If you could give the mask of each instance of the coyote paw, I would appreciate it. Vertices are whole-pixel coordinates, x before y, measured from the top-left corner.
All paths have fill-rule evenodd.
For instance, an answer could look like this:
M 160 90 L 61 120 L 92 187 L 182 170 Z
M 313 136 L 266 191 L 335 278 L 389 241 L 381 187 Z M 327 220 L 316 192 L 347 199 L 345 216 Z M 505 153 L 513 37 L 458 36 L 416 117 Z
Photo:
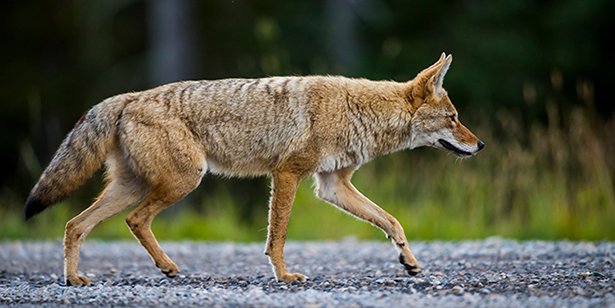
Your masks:
M 304 282 L 308 279 L 307 278 L 305 275 L 298 273 L 286 273 L 277 277 L 278 282 L 279 281 L 283 281 L 287 283 L 292 283 L 290 282 L 297 281 Z
M 156 267 L 158 267 L 160 269 L 163 274 L 170 278 L 172 278 L 176 277 L 179 270 L 178 266 L 175 263 L 171 262 L 169 264 L 165 265 L 161 265 L 157 263 L 156 262 Z
M 417 264 L 419 263 L 413 264 L 409 264 L 406 260 L 404 256 L 400 253 L 399 257 L 399 261 L 404 267 L 408 273 L 408 274 L 412 276 L 416 276 L 421 270 L 419 265 Z
M 91 279 L 88 278 L 84 276 L 80 276 L 76 275 L 78 276 L 70 276 L 66 278 L 66 282 L 65 280 L 67 286 L 77 286 L 75 287 L 82 286 L 89 286 L 91 283 Z

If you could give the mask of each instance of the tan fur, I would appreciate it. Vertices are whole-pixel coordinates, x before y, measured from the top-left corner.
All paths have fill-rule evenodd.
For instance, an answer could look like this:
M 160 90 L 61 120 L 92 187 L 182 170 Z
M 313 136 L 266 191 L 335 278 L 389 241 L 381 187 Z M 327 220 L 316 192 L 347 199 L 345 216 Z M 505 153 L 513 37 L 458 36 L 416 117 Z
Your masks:
M 81 242 L 95 225 L 125 209 L 138 204 L 126 219 L 131 232 L 146 249 L 162 272 L 171 277 L 179 271 L 177 265 L 164 253 L 151 231 L 151 223 L 158 213 L 180 200 L 198 186 L 206 171 L 227 176 L 271 175 L 272 179 L 268 234 L 265 252 L 269 257 L 276 278 L 287 282 L 307 279 L 303 274 L 287 272 L 283 252 L 287 227 L 296 190 L 301 180 L 312 173 L 316 179 L 316 195 L 341 209 L 382 229 L 400 251 L 400 261 L 412 275 L 419 272 L 419 264 L 411 251 L 402 227 L 396 219 L 360 193 L 350 182 L 352 174 L 358 167 L 376 157 L 400 150 L 424 146 L 445 147 L 461 156 L 471 156 L 484 145 L 458 121 L 455 109 L 441 84 L 452 58 L 443 54 L 439 61 L 406 83 L 324 76 L 296 77 L 277 77 L 258 79 L 230 79 L 214 81 L 188 81 L 169 84 L 146 91 L 115 96 L 93 107 L 67 137 L 29 196 L 26 209 L 27 219 L 67 196 L 95 172 L 105 160 L 107 167 L 107 186 L 93 205 L 67 223 L 65 237 L 65 278 L 68 285 L 89 284 L 89 279 L 76 274 Z

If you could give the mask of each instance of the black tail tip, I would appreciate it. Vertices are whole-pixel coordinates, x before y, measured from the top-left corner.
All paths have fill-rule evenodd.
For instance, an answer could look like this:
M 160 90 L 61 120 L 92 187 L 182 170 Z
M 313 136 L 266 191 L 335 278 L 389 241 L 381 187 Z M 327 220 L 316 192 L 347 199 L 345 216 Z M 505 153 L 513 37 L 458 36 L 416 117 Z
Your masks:
M 29 196 L 26 201 L 26 206 L 24 210 L 24 213 L 25 221 L 27 221 L 34 216 L 39 213 L 43 211 L 47 206 L 41 202 L 41 200 L 31 196 Z

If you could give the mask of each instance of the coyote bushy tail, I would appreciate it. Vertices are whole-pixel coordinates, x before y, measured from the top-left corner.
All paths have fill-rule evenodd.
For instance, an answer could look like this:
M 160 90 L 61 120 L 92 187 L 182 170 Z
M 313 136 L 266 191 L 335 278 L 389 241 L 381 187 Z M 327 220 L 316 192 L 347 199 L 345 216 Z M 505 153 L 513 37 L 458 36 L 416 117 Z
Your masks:
M 125 104 L 121 96 L 115 96 L 96 105 L 80 118 L 71 132 L 66 136 L 53 158 L 28 196 L 24 213 L 26 221 L 48 207 L 66 198 L 78 188 L 100 168 L 109 150 L 113 144 L 116 129 L 116 123 Z

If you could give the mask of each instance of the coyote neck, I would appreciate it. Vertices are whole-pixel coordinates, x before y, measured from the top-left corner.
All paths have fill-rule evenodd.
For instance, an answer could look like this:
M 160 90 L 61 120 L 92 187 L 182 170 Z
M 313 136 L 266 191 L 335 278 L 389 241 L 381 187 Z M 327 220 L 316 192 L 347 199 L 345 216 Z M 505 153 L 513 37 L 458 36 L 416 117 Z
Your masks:
M 411 110 L 403 91 L 403 84 L 392 82 L 377 82 L 365 80 L 357 80 L 357 85 L 349 87 L 347 98 L 350 142 L 349 147 L 357 149 L 364 163 L 377 157 L 408 147 L 410 140 L 410 130 Z

